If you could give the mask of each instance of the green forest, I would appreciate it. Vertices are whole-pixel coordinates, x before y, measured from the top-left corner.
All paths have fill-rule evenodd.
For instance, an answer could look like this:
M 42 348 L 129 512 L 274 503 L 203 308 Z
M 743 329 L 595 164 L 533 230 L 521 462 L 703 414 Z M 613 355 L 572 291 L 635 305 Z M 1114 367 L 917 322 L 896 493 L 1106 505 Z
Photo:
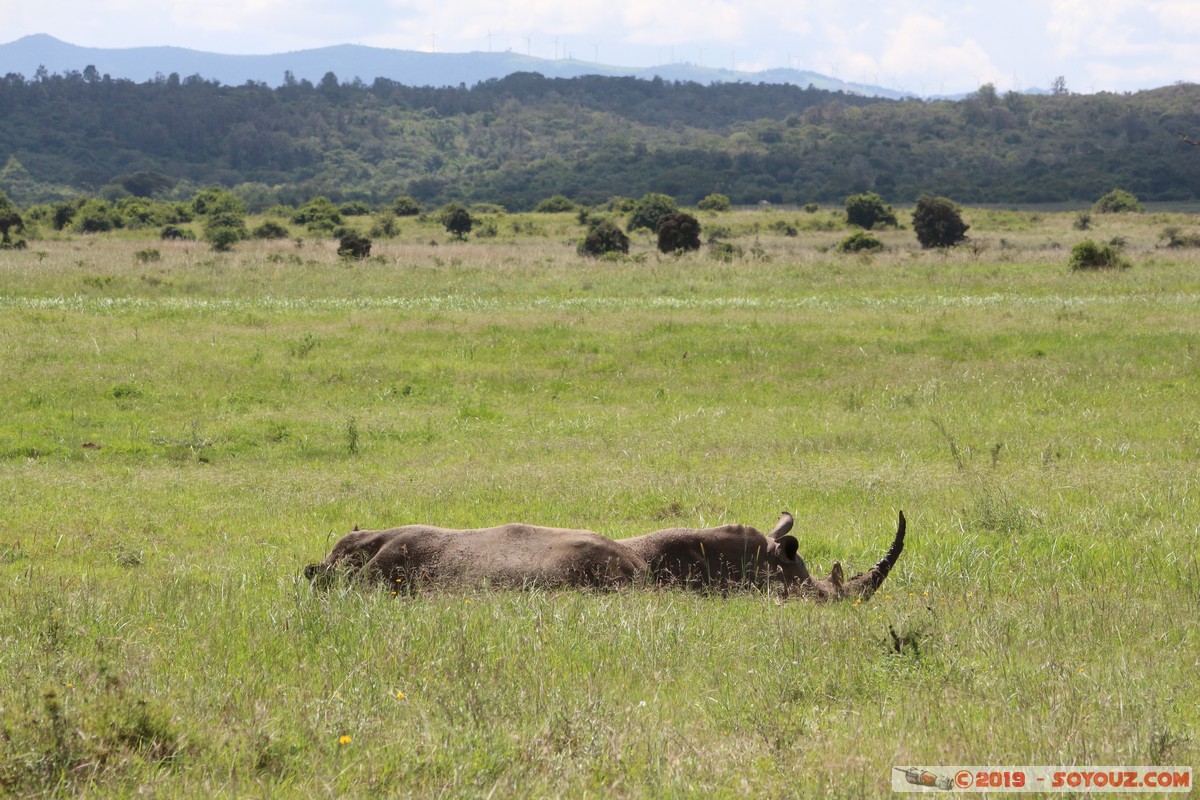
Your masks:
M 66 74 L 6 75 L 0 82 L 0 188 L 19 206 L 91 195 L 115 201 L 127 195 L 185 200 L 207 185 L 232 189 L 253 212 L 278 204 L 297 206 L 316 195 L 380 207 L 405 194 L 430 207 L 453 201 L 494 203 L 516 212 L 556 194 L 587 205 L 659 191 L 690 205 L 717 191 L 737 204 L 838 202 L 851 193 L 876 192 L 890 202 L 909 203 L 922 194 L 942 195 L 971 204 L 1089 203 L 1118 185 L 1148 202 L 1200 200 L 1200 160 L 1184 137 L 1200 135 L 1200 85 L 1182 84 L 1130 94 L 999 94 L 990 84 L 960 101 L 892 101 L 778 84 L 715 84 L 604 77 L 554 79 L 526 72 L 468 87 L 410 87 L 385 79 L 343 82 L 332 72 L 316 84 L 286 76 L 278 88 L 255 82 L 237 86 L 174 74 L 141 84 L 87 70 Z

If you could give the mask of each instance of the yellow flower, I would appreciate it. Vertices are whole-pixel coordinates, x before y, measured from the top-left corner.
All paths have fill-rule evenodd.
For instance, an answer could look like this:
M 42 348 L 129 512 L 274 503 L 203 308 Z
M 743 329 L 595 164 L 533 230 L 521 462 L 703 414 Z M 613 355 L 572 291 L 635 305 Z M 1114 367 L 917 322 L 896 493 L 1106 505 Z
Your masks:
M 471 603 L 471 599 L 467 598 L 469 599 L 465 599 L 465 604 L 469 604 Z
M 339 745 L 347 745 L 351 743 L 352 739 L 351 735 L 345 734 L 339 737 L 338 741 Z
M 395 695 L 396 699 L 404 699 L 407 697 L 407 693 L 402 691 L 397 691 Z

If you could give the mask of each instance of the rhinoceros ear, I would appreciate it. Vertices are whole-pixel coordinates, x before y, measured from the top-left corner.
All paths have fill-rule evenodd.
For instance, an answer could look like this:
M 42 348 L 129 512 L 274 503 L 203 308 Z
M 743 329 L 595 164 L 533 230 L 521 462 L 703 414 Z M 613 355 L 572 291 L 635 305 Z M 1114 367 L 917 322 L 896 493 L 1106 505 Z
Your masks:
M 844 581 L 844 572 L 840 562 L 835 561 L 834 563 L 828 580 L 836 587 L 840 589 L 843 585 Z
M 798 538 L 790 535 L 786 535 L 778 539 L 778 547 L 779 551 L 786 560 L 792 561 L 796 560 L 799 546 Z
M 779 541 L 786 534 L 790 531 L 793 525 L 793 517 L 789 512 L 784 511 L 776 525 L 769 535 L 769 538 Z

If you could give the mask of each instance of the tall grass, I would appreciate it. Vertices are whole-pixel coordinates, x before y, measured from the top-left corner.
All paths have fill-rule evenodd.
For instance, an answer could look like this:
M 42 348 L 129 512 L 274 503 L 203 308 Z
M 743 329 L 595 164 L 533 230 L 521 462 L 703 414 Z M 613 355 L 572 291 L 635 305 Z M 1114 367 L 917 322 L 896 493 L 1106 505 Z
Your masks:
M 1195 401 L 1200 284 L 1195 252 L 1154 248 L 1162 219 L 1099 220 L 1089 236 L 1123 235 L 1134 268 L 1119 274 L 1070 274 L 1071 213 L 966 212 L 987 248 L 947 254 L 918 252 L 908 231 L 883 232 L 889 250 L 864 260 L 828 252 L 845 230 L 774 234 L 789 213 L 752 211 L 717 217 L 764 255 L 723 262 L 704 255 L 596 263 L 575 257 L 569 222 L 552 236 L 525 234 L 462 244 L 376 243 L 371 260 L 344 264 L 326 243 L 246 245 L 219 257 L 196 245 L 155 244 L 160 260 L 138 259 L 146 241 L 66 238 L 0 254 L 0 397 L 0 671 L 0 788 L 13 795 L 314 796 L 880 796 L 888 791 L 892 766 L 910 763 L 1197 763 L 1195 655 L 1200 650 Z M 411 598 L 344 587 L 316 593 L 298 576 L 346 530 L 421 521 L 465 527 L 515 520 L 592 529 L 619 538 L 663 527 L 741 522 L 768 527 L 784 507 L 796 513 L 802 555 L 822 574 L 836 560 L 861 570 L 883 555 L 899 508 L 909 516 L 909 547 L 872 602 L 819 607 L 753 594 L 724 597 L 671 591 L 503 592 L 475 588 Z

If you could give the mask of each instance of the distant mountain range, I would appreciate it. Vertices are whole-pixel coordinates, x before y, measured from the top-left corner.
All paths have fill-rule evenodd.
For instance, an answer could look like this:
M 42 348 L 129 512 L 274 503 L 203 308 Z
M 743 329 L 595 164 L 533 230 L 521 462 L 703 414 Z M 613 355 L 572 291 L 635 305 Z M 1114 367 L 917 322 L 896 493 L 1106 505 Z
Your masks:
M 877 86 L 845 82 L 814 72 L 780 68 L 759 72 L 745 72 L 680 63 L 643 68 L 621 67 L 570 59 L 543 59 L 511 52 L 434 53 L 345 45 L 266 55 L 226 55 L 165 46 L 118 49 L 82 47 L 67 43 L 43 33 L 0 45 L 0 74 L 17 73 L 32 79 L 41 67 L 50 73 L 82 72 L 89 66 L 113 78 L 143 82 L 176 73 L 182 77 L 196 75 L 234 87 L 251 81 L 275 87 L 283 84 L 285 73 L 316 83 L 331 71 L 342 83 L 357 78 L 369 84 L 378 76 L 411 86 L 467 86 L 519 72 L 536 72 L 548 77 L 570 78 L 585 75 L 621 76 L 695 82 L 703 84 L 740 82 L 786 84 L 897 99 L 905 95 L 901 92 Z

